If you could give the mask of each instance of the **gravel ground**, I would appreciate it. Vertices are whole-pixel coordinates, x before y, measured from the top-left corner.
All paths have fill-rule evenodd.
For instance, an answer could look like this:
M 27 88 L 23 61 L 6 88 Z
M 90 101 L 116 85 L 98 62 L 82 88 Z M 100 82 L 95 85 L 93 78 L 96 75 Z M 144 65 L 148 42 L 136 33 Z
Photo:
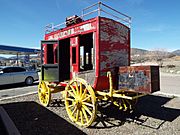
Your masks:
M 5 100 L 1 101 L 1 104 L 14 122 L 16 126 L 22 135 L 82 135 L 80 134 L 97 135 L 95 134 L 102 135 L 100 134 L 107 135 L 111 134 L 114 135 L 148 135 L 155 135 L 153 134 L 162 135 L 180 135 L 180 98 L 174 98 L 162 96 L 152 95 L 142 97 L 138 102 L 136 110 L 131 114 L 126 114 L 121 112 L 113 106 L 109 105 L 104 108 L 100 107 L 98 109 L 99 111 L 96 120 L 90 128 L 82 128 L 75 125 L 71 123 L 68 117 L 64 106 L 60 100 L 53 100 L 51 106 L 46 108 L 40 105 L 36 94 L 27 96 Z

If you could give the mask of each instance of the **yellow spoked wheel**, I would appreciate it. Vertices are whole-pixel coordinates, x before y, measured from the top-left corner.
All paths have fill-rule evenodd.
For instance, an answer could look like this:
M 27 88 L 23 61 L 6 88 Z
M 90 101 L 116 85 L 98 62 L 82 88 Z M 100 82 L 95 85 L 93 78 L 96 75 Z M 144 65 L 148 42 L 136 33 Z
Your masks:
M 38 94 L 40 103 L 44 106 L 48 106 L 50 102 L 51 98 L 51 92 L 49 87 L 48 86 L 48 82 L 42 81 L 39 83 L 38 90 Z
M 75 78 L 66 86 L 65 103 L 66 110 L 68 114 L 68 115 L 72 121 L 81 126 L 86 127 L 90 126 L 93 122 L 95 120 L 97 108 L 96 107 L 96 98 L 93 90 L 91 86 L 84 80 L 80 78 Z

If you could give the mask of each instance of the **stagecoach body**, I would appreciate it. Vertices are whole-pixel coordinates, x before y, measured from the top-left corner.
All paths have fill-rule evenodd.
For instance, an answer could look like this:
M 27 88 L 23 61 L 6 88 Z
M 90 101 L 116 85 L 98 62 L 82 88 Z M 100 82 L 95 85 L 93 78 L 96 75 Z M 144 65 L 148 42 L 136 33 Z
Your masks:
M 84 79 L 88 81 L 92 85 L 94 89 L 98 90 L 109 89 L 109 81 L 107 77 L 107 71 L 111 71 L 114 76 L 116 71 L 115 71 L 117 67 L 122 66 L 128 66 L 130 62 L 130 28 L 118 22 L 108 18 L 102 17 L 96 17 L 85 21 L 45 35 L 45 41 L 42 41 L 42 47 L 44 51 L 44 67 L 50 67 L 44 69 L 44 78 L 41 80 L 62 82 L 66 80 L 70 80 L 75 77 L 79 77 Z M 51 66 L 53 67 L 52 70 L 53 74 L 47 73 L 51 70 Z
M 65 91 L 65 95 L 67 102 L 65 102 L 66 106 L 78 106 L 82 115 L 76 114 L 78 116 L 72 116 L 72 110 L 67 109 L 69 117 L 79 125 L 88 126 L 91 124 L 95 117 L 96 105 L 96 100 L 111 100 L 116 105 L 122 109 L 126 110 L 130 104 L 135 103 L 133 101 L 145 94 L 151 93 L 159 90 L 159 68 L 155 66 L 146 66 L 130 67 L 130 28 L 129 26 L 131 18 L 108 6 L 100 2 L 87 8 L 83 11 L 97 5 L 98 9 L 90 13 L 98 11 L 98 15 L 92 18 L 84 19 L 84 15 L 79 17 L 75 15 L 70 17 L 67 17 L 63 27 L 48 25 L 46 31 L 44 39 L 41 41 L 42 59 L 41 81 L 39 87 L 39 95 L 40 101 L 43 105 L 47 106 L 51 97 L 51 93 L 54 93 L 58 91 Z M 83 103 L 88 96 L 84 100 L 80 101 L 82 96 L 77 96 L 78 94 L 83 95 L 83 90 L 87 90 L 88 89 L 90 98 L 85 105 L 89 105 L 89 102 L 92 102 L 92 115 L 89 114 L 90 120 L 86 119 L 87 124 L 78 121 L 77 119 L 85 113 L 82 108 L 83 108 Z M 102 10 L 106 13 L 101 7 L 104 6 L 126 18 L 124 19 L 112 14 L 108 14 L 108 17 L 99 15 Z M 71 90 L 69 93 L 72 97 L 77 95 L 71 102 L 67 92 Z M 117 19 L 109 18 L 110 15 Z M 84 107 L 87 112 L 89 113 L 86 107 Z M 108 90 L 110 92 L 103 92 Z M 124 103 L 128 100 L 127 104 Z M 116 100 L 112 100 L 113 97 Z M 116 99 L 118 98 L 123 100 Z

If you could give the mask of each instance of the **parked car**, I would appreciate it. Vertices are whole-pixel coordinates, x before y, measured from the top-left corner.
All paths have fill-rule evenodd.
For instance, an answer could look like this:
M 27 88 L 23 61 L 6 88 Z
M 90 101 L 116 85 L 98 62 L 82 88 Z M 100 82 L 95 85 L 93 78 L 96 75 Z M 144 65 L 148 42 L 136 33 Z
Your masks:
M 39 78 L 38 73 L 35 71 L 27 71 L 25 68 L 21 67 L 0 67 L 0 85 L 10 84 L 19 83 L 23 83 L 23 82 L 27 85 L 32 85 L 35 80 L 36 82 Z

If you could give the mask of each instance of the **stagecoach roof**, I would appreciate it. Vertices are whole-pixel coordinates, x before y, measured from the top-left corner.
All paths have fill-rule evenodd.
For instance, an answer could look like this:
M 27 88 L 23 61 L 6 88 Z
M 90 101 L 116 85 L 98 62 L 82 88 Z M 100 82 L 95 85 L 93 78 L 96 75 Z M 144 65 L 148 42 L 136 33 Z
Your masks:
M 19 55 L 36 54 L 40 52 L 40 49 L 25 48 L 23 47 L 10 46 L 4 45 L 0 45 L 0 54 L 16 55 L 18 54 Z

